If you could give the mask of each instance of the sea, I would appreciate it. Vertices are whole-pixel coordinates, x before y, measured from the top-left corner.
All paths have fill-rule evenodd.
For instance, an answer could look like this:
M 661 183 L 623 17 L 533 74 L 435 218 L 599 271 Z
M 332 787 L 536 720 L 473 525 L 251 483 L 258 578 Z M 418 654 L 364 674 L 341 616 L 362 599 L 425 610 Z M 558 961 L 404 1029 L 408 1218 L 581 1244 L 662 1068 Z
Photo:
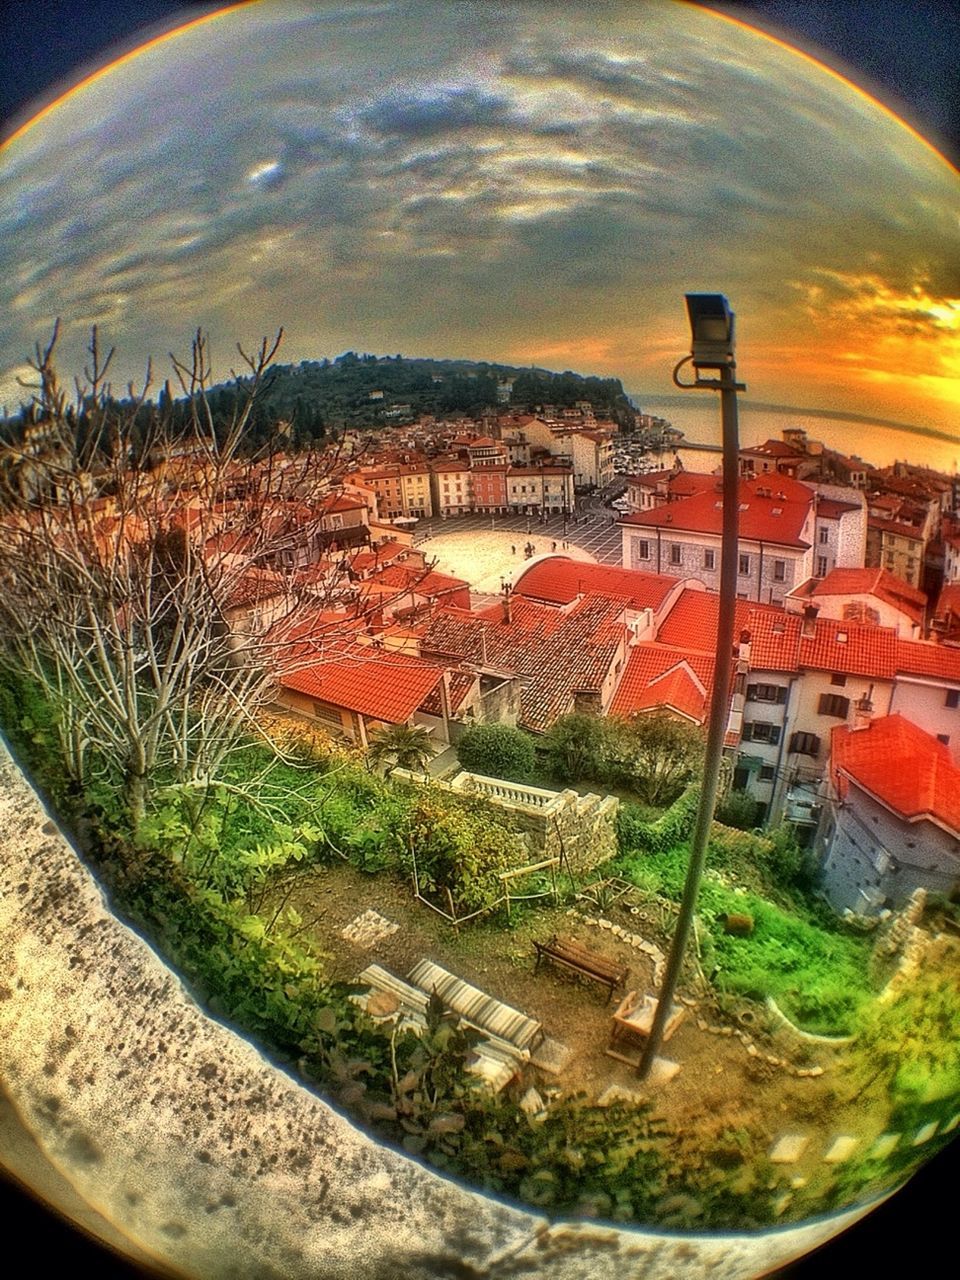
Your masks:
M 955 438 L 944 438 L 948 433 L 927 433 L 921 428 L 883 424 L 869 420 L 783 406 L 751 404 L 747 397 L 739 397 L 739 437 L 742 446 L 759 444 L 769 438 L 780 439 L 783 428 L 802 427 L 810 438 L 847 455 L 855 455 L 879 468 L 900 461 L 928 466 L 947 474 L 956 474 L 960 469 L 960 422 Z M 630 392 L 630 398 L 642 411 L 663 418 L 683 433 L 688 443 L 716 445 L 716 452 L 681 447 L 678 452 L 686 470 L 710 472 L 721 466 L 720 447 L 721 432 L 719 396 L 708 392 L 692 392 L 683 396 L 649 396 Z

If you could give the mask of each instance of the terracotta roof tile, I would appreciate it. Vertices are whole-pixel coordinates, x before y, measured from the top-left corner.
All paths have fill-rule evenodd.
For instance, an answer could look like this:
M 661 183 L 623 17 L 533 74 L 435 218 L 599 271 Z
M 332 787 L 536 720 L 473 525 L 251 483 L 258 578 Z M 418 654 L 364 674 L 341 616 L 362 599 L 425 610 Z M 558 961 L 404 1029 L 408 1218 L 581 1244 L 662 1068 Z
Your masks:
M 523 573 L 514 586 L 515 592 L 528 598 L 561 605 L 569 604 L 580 594 L 588 593 L 626 596 L 634 609 L 657 608 L 677 585 L 677 578 L 576 560 L 566 556 L 552 555 L 539 560 Z
M 897 645 L 896 664 L 898 672 L 907 675 L 925 676 L 940 680 L 960 683 L 960 649 L 929 642 L 900 640 Z
M 403 723 L 417 710 L 442 678 L 443 668 L 416 658 L 368 645 L 353 645 L 337 656 L 281 677 L 280 685 L 320 701 L 390 723 Z
M 833 595 L 845 597 L 867 594 L 892 605 L 916 622 L 920 622 L 927 602 L 926 594 L 885 569 L 877 567 L 864 568 L 835 568 L 812 590 L 812 596 L 824 596 Z
M 806 486 L 779 474 L 774 477 L 759 477 L 754 480 L 741 480 L 739 486 L 739 536 L 742 541 L 760 540 L 778 545 L 806 548 L 810 545 L 800 537 L 812 506 L 814 493 Z M 624 516 L 619 523 L 623 525 L 670 529 L 719 537 L 722 531 L 722 499 L 718 480 L 713 489 L 648 511 Z
M 895 631 L 891 628 L 864 625 L 830 619 L 818 619 L 812 637 L 800 635 L 797 658 L 799 666 L 847 674 L 870 676 L 886 680 L 892 680 L 896 670 L 898 640 Z
M 735 607 L 734 640 L 736 644 L 742 631 L 749 631 L 751 636 L 751 667 L 764 670 L 796 671 L 800 619 L 795 615 L 787 614 L 782 608 L 738 600 Z M 716 594 L 687 589 L 682 594 L 659 629 L 657 639 L 662 644 L 669 645 L 688 653 L 715 651 L 718 620 L 719 598 Z
M 852 730 L 845 726 L 835 727 L 831 739 L 831 771 L 842 797 L 848 793 L 850 779 L 903 818 L 914 820 L 928 818 L 947 828 L 955 836 L 960 837 L 960 770 L 953 762 L 945 745 L 898 713 L 872 721 L 865 729 Z
M 640 644 L 631 649 L 628 661 L 610 709 L 610 715 L 628 715 L 634 712 L 659 707 L 670 708 L 683 713 L 700 723 L 706 719 L 715 663 L 713 654 L 690 654 L 658 644 Z
M 625 639 L 623 612 L 630 605 L 627 597 L 589 595 L 568 612 L 519 597 L 510 599 L 508 622 L 504 603 L 495 604 L 479 613 L 448 609 L 439 609 L 423 631 L 421 643 L 424 652 L 438 657 L 459 659 L 481 667 L 509 672 L 524 678 L 521 690 L 521 724 L 536 731 L 545 731 L 560 716 L 572 710 L 576 693 L 599 693 Z

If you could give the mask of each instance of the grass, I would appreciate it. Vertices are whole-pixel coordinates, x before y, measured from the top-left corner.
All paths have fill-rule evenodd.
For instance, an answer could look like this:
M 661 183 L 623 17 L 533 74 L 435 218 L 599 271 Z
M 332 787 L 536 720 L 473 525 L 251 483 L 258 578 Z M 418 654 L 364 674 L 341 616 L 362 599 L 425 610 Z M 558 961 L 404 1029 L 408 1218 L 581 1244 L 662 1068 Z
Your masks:
M 815 914 L 777 904 L 755 889 L 734 888 L 708 869 L 701 885 L 698 910 L 706 942 L 703 966 L 719 990 L 748 999 L 763 1000 L 771 995 L 786 1015 L 803 1029 L 815 1034 L 842 1035 L 852 1030 L 860 1005 L 874 993 L 867 976 L 870 940 L 815 918 Z M 663 854 L 628 855 L 620 859 L 617 872 L 647 893 L 677 901 L 681 894 L 689 855 L 687 845 L 680 845 Z M 748 937 L 726 934 L 722 917 L 729 913 L 752 915 L 755 927 Z

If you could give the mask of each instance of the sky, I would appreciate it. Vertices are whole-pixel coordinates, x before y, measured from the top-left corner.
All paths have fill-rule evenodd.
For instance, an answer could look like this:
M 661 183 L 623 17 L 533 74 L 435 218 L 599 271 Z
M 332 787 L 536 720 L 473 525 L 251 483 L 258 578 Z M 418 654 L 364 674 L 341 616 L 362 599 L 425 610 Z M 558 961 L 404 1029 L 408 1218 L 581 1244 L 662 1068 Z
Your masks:
M 737 312 L 739 369 L 755 399 L 897 421 L 949 436 L 960 436 L 960 305 L 957 173 L 941 156 L 867 97 L 794 52 L 726 18 L 671 0 L 593 4 L 296 4 L 268 0 L 201 24 L 154 47 L 68 98 L 0 151 L 0 402 L 16 403 L 24 356 L 62 315 L 64 357 L 76 362 L 86 327 L 95 322 L 117 347 L 122 378 L 139 378 L 147 356 L 182 350 L 198 323 L 209 329 L 225 375 L 231 345 L 285 326 L 283 358 L 292 361 L 353 349 L 497 360 L 619 376 L 639 398 L 671 392 L 670 371 L 687 344 L 682 292 L 698 289 L 725 291 Z M 776 0 L 757 18 L 781 35 L 802 16 L 839 67 L 859 55 L 861 83 L 877 88 L 879 71 L 899 66 L 900 84 L 883 89 L 948 150 L 950 121 L 949 78 L 936 75 L 955 7 L 919 0 L 907 34 L 886 0 L 874 0 L 875 21 L 857 26 L 836 16 L 872 6 L 798 5 Z M 97 32 L 123 7 L 90 1 L 52 37 L 25 23 L 21 48 L 47 47 L 47 75 L 60 76 L 65 31 L 95 61 Z M 10 98 L 40 81 L 25 54 L 23 74 L 7 77 Z M 922 36 L 928 39 L 925 77 L 911 73 Z M 713 5 L 738 18 L 758 6 Z

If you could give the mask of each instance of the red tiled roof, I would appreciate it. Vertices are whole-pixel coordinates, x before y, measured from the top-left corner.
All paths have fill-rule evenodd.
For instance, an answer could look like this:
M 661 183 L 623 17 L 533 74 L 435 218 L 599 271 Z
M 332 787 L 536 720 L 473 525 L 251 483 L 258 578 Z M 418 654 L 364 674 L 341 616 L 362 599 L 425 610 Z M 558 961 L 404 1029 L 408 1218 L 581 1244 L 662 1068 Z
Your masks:
M 564 555 L 549 555 L 529 567 L 514 584 L 514 592 L 530 599 L 561 605 L 569 604 L 580 594 L 594 594 L 626 596 L 634 609 L 657 608 L 677 585 L 677 578 L 576 560 Z
M 820 497 L 818 501 L 816 511 L 818 518 L 829 519 L 836 519 L 849 512 L 859 510 L 859 504 L 843 502 L 836 499 Z
M 735 608 L 734 643 L 743 631 L 749 631 L 751 636 L 751 667 L 762 670 L 795 671 L 797 667 L 797 649 L 801 620 L 780 607 L 737 600 Z M 716 645 L 719 599 L 716 594 L 687 589 L 681 595 L 660 627 L 657 639 L 661 644 L 673 646 L 691 655 L 695 652 L 714 652 Z
M 920 622 L 927 602 L 926 594 L 885 569 L 877 567 L 864 568 L 834 568 L 814 589 L 812 593 L 816 597 L 834 595 L 846 597 L 857 595 L 871 595 L 895 607 L 916 622 Z
M 872 528 L 898 536 L 921 542 L 923 541 L 923 532 L 914 526 L 901 523 L 896 521 L 870 516 L 868 520 L 868 528 Z
M 741 454 L 777 457 L 803 458 L 805 454 L 796 447 L 775 439 L 768 439 L 758 446 L 740 448 Z
M 679 711 L 702 724 L 706 716 L 715 663 L 713 655 L 687 653 L 658 644 L 639 644 L 632 649 L 610 710 L 610 715 L 628 715 L 636 711 L 665 707 Z
M 367 645 L 354 645 L 337 657 L 280 677 L 281 685 L 320 701 L 390 723 L 403 723 L 417 710 L 442 678 L 443 668 L 413 657 Z
M 945 585 L 942 589 L 938 598 L 934 613 L 935 617 L 940 618 L 952 615 L 960 617 L 960 583 L 954 582 Z
M 470 583 L 462 578 L 455 578 L 447 573 L 439 573 L 434 569 L 427 570 L 411 568 L 403 563 L 387 565 L 373 580 L 389 587 L 413 587 L 420 595 L 431 596 L 441 595 L 448 591 L 470 590 Z
M 897 648 L 898 643 L 894 629 L 820 618 L 816 621 L 814 636 L 800 636 L 797 657 L 799 666 L 841 673 L 875 677 L 879 679 L 892 680 L 896 670 Z
M 741 480 L 739 484 L 739 536 L 741 540 L 766 542 L 805 549 L 809 546 L 800 536 L 812 505 L 813 493 L 807 486 L 779 474 L 775 477 L 759 477 L 754 480 Z M 656 527 L 719 537 L 722 531 L 722 497 L 716 481 L 713 492 L 705 492 L 644 512 L 625 516 L 618 523 L 633 526 Z M 770 490 L 770 498 L 761 494 L 759 490 Z
M 479 666 L 524 676 L 520 694 L 521 724 L 536 731 L 545 731 L 558 717 L 572 710 L 576 693 L 599 694 L 626 637 L 621 615 L 631 602 L 623 596 L 588 595 L 568 612 L 515 596 L 509 603 L 509 621 L 504 603 L 497 603 L 477 614 L 455 609 L 439 609 L 422 631 L 421 650 L 438 657 L 460 659 Z
M 914 821 L 926 818 L 938 823 L 960 838 L 960 770 L 953 762 L 945 745 L 898 713 L 872 721 L 865 729 L 852 730 L 845 726 L 835 727 L 831 739 L 831 771 L 842 797 L 848 793 L 850 780 L 903 818 Z
M 896 664 L 898 672 L 907 675 L 925 676 L 937 680 L 960 683 L 960 650 L 930 642 L 900 640 L 897 645 Z

